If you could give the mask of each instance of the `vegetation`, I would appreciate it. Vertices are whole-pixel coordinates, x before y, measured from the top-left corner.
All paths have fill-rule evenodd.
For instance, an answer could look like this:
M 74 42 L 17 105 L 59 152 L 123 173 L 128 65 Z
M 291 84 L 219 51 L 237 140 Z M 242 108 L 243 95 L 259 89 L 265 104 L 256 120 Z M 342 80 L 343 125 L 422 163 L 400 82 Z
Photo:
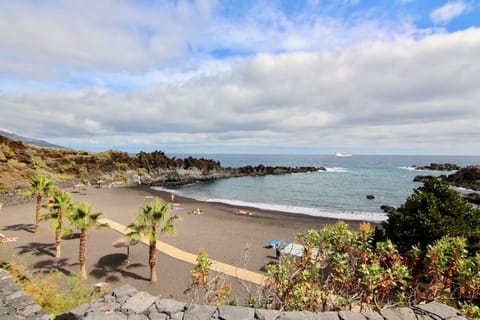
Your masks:
M 101 291 L 96 290 L 92 287 L 85 284 L 81 279 L 74 275 L 66 276 L 57 271 L 53 271 L 46 274 L 35 274 L 20 264 L 14 263 L 3 263 L 2 267 L 8 270 L 9 274 L 30 297 L 47 313 L 51 315 L 60 315 L 84 303 L 97 298 L 106 293 Z
M 401 255 L 391 241 L 379 242 L 373 247 L 374 232 L 368 224 L 363 224 L 358 232 L 351 231 L 345 223 L 340 222 L 319 230 L 312 230 L 307 234 L 298 236 L 305 248 L 302 257 L 283 256 L 280 263 L 268 266 L 268 282 L 264 288 L 263 301 L 257 301 L 257 305 L 264 305 L 270 308 L 296 311 L 301 310 L 319 311 L 353 309 L 358 307 L 362 310 L 379 310 L 385 307 L 396 305 L 408 305 L 434 301 L 450 304 L 458 308 L 464 305 L 469 306 L 473 303 L 477 303 L 480 296 L 480 255 L 469 259 L 465 239 L 445 236 L 428 246 L 423 259 L 420 249 L 414 248 L 408 257 Z
M 83 279 L 87 279 L 86 266 L 86 247 L 87 231 L 93 227 L 100 227 L 106 225 L 98 223 L 98 219 L 102 213 L 101 212 L 93 213 L 92 214 L 90 205 L 86 203 L 79 203 L 81 204 L 76 204 L 70 214 L 67 216 L 73 225 L 80 230 L 79 260 L 80 268 L 80 275 Z
M 176 220 L 180 219 L 177 215 L 169 216 L 170 205 L 167 203 L 162 204 L 158 198 L 155 198 L 152 204 L 146 204 L 142 206 L 139 214 L 135 217 L 135 221 L 128 226 L 131 230 L 127 235 L 130 240 L 136 240 L 143 236 L 149 241 L 149 254 L 150 276 L 150 280 L 153 284 L 157 282 L 156 265 L 157 260 L 156 255 L 156 247 L 157 235 L 165 234 L 174 235 L 176 231 L 174 224 Z
M 210 277 L 210 268 L 212 263 L 204 249 L 200 249 L 197 255 L 195 267 L 191 271 L 191 279 L 192 281 L 190 287 L 184 292 L 190 295 L 192 302 L 201 303 L 212 305 L 234 305 L 235 303 L 230 297 L 232 290 L 232 284 L 224 280 L 219 274 L 214 277 Z
M 393 241 L 402 253 L 407 253 L 412 246 L 416 246 L 423 251 L 431 244 L 445 236 L 456 236 L 465 237 L 468 242 L 468 248 L 471 254 L 475 254 L 480 248 L 480 209 L 474 208 L 439 178 L 432 178 L 425 181 L 423 186 L 419 187 L 398 209 L 388 212 L 388 221 L 383 224 L 387 237 Z
M 379 239 L 369 224 L 362 224 L 358 231 L 353 231 L 343 222 L 297 236 L 304 247 L 303 257 L 282 256 L 278 263 L 267 267 L 268 280 L 258 301 L 248 301 L 257 306 L 288 310 L 304 310 L 319 311 L 348 309 L 375 310 L 394 305 L 409 305 L 437 300 L 459 308 L 472 317 L 480 317 L 480 210 L 471 206 L 439 179 L 428 179 L 399 208 L 390 210 L 387 222 L 383 224 L 385 238 Z M 0 135 L 0 192 L 8 192 L 30 186 L 26 194 L 37 196 L 35 233 L 37 232 L 40 208 L 46 196 L 50 196 L 55 182 L 68 177 L 87 179 L 113 177 L 124 180 L 129 179 L 126 170 L 132 168 L 140 175 L 145 175 L 161 168 L 199 168 L 205 171 L 219 169 L 220 163 L 188 158 L 184 160 L 166 157 L 162 152 L 142 153 L 133 158 L 122 152 L 110 151 L 99 154 L 68 150 L 51 150 L 27 146 L 22 143 L 3 139 Z M 99 213 L 92 213 L 89 204 L 72 205 L 69 194 L 57 192 L 43 219 L 52 219 L 55 231 L 56 257 L 61 255 L 61 235 L 67 231 L 61 219 L 66 216 L 80 231 L 80 245 L 79 249 L 80 277 L 86 278 L 86 236 L 89 229 L 98 224 Z M 159 234 L 175 234 L 175 223 L 180 217 L 169 215 L 169 205 L 156 199 L 153 203 L 142 206 L 133 223 L 129 225 L 131 231 L 128 235 L 130 239 L 148 238 L 149 243 L 150 282 L 156 282 L 156 241 Z M 231 285 L 219 276 L 210 277 L 211 262 L 205 251 L 201 250 L 191 274 L 192 282 L 188 292 L 202 302 L 212 304 L 230 304 Z M 18 277 L 33 287 L 32 296 L 38 295 L 39 303 L 50 313 L 48 303 L 60 308 L 65 304 L 56 298 L 58 290 L 51 284 L 57 282 L 59 274 L 53 273 L 38 279 L 21 269 Z M 72 292 L 74 296 L 92 298 L 90 291 L 78 291 L 78 279 L 72 279 L 68 292 Z
M 40 210 L 42 206 L 42 203 L 45 197 L 49 196 L 54 190 L 54 186 L 50 180 L 43 176 L 37 176 L 33 177 L 30 183 L 31 189 L 24 192 L 24 196 L 28 197 L 31 196 L 36 196 L 35 226 L 34 233 L 37 234 L 39 226 L 40 218 Z
M 53 196 L 52 202 L 46 206 L 50 212 L 41 216 L 41 220 L 53 220 L 52 225 L 55 231 L 55 239 L 56 253 L 55 258 L 61 258 L 61 237 L 72 232 L 72 230 L 63 226 L 63 217 L 71 214 L 73 209 L 72 198 L 70 194 L 66 192 L 61 191 L 57 191 Z

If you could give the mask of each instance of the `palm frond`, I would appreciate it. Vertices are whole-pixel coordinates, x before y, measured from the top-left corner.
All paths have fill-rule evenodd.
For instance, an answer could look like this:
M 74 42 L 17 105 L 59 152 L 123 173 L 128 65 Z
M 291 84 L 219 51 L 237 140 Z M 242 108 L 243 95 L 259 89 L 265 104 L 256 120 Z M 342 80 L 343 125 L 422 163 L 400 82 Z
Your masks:
M 40 217 L 40 221 L 44 221 L 52 219 L 56 219 L 58 216 L 59 215 L 55 212 L 50 213 L 42 214 Z
M 73 230 L 70 228 L 61 228 L 60 231 L 60 235 L 62 236 L 69 235 L 73 233 Z

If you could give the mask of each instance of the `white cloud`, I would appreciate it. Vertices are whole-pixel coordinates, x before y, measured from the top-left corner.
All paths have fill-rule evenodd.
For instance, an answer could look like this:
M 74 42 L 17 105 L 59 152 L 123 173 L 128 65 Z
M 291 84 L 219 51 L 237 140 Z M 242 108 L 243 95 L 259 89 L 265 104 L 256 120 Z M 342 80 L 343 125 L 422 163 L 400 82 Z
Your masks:
M 356 148 L 416 148 L 417 152 L 462 153 L 480 148 L 478 139 L 480 112 L 478 108 L 480 80 L 480 29 L 470 29 L 462 32 L 429 36 L 419 41 L 402 39 L 392 42 L 372 42 L 346 50 L 315 53 L 260 54 L 237 62 L 229 69 L 217 74 L 177 83 L 121 92 L 92 89 L 60 93 L 4 94 L 1 99 L 0 126 L 25 135 L 49 139 L 59 144 L 82 143 L 85 147 L 110 146 L 114 145 L 139 149 L 154 146 L 161 149 L 192 148 L 275 146 L 329 148 L 340 146 Z
M 211 8 L 205 1 L 192 2 L 180 1 L 173 3 L 155 2 L 151 5 L 143 5 L 133 2 L 108 0 L 102 1 L 84 0 L 73 0 L 62 2 L 40 2 L 32 1 L 20 2 L 14 1 L 2 3 L 0 12 L 0 48 L 4 59 L 9 58 L 17 61 L 34 63 L 39 65 L 50 64 L 86 68 L 99 68 L 107 70 L 136 70 L 164 64 L 185 57 L 188 53 L 188 39 L 196 37 L 199 31 L 198 26 L 203 24 L 210 18 Z
M 454 2 L 449 2 L 442 6 L 434 10 L 430 13 L 430 17 L 432 21 L 436 24 L 443 24 L 449 22 L 463 13 L 469 8 L 463 1 L 456 1 Z
M 308 11 L 292 14 L 280 10 L 270 3 L 260 2 L 247 9 L 240 18 L 222 17 L 218 11 L 221 7 L 217 1 L 195 1 L 153 2 L 149 4 L 133 1 L 113 1 L 75 0 L 55 2 L 15 1 L 4 2 L 0 6 L 0 49 L 2 56 L 0 60 L 0 75 L 40 80 L 47 78 L 68 81 L 72 70 L 77 74 L 84 73 L 111 74 L 110 78 L 120 73 L 137 75 L 175 66 L 183 66 L 192 63 L 199 65 L 215 50 L 226 50 L 230 52 L 248 54 L 305 51 L 312 52 L 353 47 L 365 41 L 390 41 L 398 37 L 423 34 L 426 30 L 419 30 L 407 19 L 372 18 L 370 14 L 356 14 L 348 19 L 330 17 L 326 14 Z M 338 5 L 347 6 L 351 1 L 339 1 Z

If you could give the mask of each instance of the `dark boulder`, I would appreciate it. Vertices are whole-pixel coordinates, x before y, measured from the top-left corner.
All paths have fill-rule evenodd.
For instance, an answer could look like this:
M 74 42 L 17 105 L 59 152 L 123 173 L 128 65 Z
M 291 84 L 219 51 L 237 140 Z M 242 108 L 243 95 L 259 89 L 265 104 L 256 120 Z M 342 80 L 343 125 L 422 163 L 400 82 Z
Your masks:
M 375 198 L 375 196 L 371 194 L 369 195 L 367 195 L 366 198 L 370 200 L 376 199 Z
M 446 180 L 449 184 L 459 187 L 480 191 L 480 166 L 468 166 L 463 168 L 452 174 L 447 177 Z
M 471 203 L 475 204 L 480 205 L 480 194 L 478 193 L 469 193 L 467 194 L 462 194 L 463 198 L 470 203 Z
M 392 206 L 387 205 L 383 205 L 379 207 L 386 213 L 388 213 L 396 210 L 396 208 Z

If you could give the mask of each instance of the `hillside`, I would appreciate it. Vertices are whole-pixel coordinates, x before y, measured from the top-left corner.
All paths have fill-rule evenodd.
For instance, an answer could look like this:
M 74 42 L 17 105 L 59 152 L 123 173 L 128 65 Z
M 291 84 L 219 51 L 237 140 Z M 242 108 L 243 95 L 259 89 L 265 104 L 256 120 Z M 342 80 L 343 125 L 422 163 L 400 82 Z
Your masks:
M 44 175 L 58 185 L 69 186 L 79 182 L 96 184 L 99 180 L 110 182 L 117 180 L 129 183 L 155 185 L 179 185 L 204 180 L 244 176 L 252 176 L 272 174 L 282 174 L 323 170 L 325 168 L 307 167 L 269 167 L 261 165 L 255 167 L 249 166 L 238 168 L 222 168 L 220 162 L 201 158 L 197 159 L 190 157 L 184 159 L 168 158 L 161 150 L 148 153 L 141 152 L 134 156 L 130 156 L 125 152 L 111 150 L 97 153 L 76 150 L 40 147 L 14 140 L 0 135 L 0 193 L 11 193 L 28 187 L 32 177 L 38 175 Z
M 26 137 L 18 135 L 17 134 L 1 130 L 0 131 L 0 135 L 9 138 L 13 140 L 20 141 L 24 143 L 29 144 L 35 145 L 40 147 L 44 147 L 57 148 L 65 149 L 65 147 L 59 146 L 48 142 L 43 140 Z

